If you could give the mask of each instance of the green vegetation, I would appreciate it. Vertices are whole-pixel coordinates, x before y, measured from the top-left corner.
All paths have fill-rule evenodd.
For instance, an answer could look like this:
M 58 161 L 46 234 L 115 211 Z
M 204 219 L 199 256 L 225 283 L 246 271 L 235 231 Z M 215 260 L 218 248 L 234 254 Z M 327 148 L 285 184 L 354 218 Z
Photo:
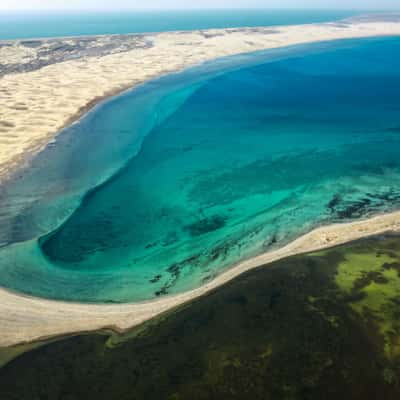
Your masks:
M 339 264 L 335 281 L 345 294 L 344 298 L 355 312 L 363 319 L 365 325 L 371 324 L 377 328 L 384 342 L 384 350 L 387 357 L 391 359 L 395 359 L 400 356 L 400 251 L 399 240 L 391 238 L 383 242 L 378 242 L 366 249 L 360 245 L 352 247 L 350 252 L 346 253 L 346 259 Z

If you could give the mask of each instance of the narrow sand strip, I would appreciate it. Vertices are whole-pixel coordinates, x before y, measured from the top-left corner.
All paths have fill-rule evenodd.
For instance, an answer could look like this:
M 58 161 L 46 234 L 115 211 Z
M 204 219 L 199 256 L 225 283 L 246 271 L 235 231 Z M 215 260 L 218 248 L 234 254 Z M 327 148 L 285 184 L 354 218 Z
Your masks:
M 138 325 L 160 314 L 177 306 L 199 297 L 220 286 L 247 271 L 292 255 L 324 249 L 368 236 L 390 232 L 400 232 L 400 211 L 375 217 L 367 220 L 341 224 L 336 224 L 316 229 L 280 249 L 263 254 L 241 263 L 220 275 L 216 279 L 201 287 L 188 292 L 143 303 L 112 305 L 70 303 L 29 297 L 13 293 L 0 288 L 0 348 L 56 336 L 86 331 L 93 331 L 108 327 L 121 332 Z

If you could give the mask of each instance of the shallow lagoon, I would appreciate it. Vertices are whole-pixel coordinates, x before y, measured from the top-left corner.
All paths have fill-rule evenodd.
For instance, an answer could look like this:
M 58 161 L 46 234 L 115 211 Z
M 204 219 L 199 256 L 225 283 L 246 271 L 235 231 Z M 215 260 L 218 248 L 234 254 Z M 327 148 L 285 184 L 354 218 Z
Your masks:
M 0 238 L 4 245 L 0 252 L 0 284 L 25 293 L 66 300 L 113 302 L 144 300 L 197 287 L 238 261 L 283 244 L 322 223 L 354 219 L 397 208 L 400 201 L 400 134 L 399 106 L 400 92 L 400 39 L 387 38 L 318 44 L 229 59 L 156 81 L 105 104 L 62 135 L 58 141 L 35 160 L 32 167 L 3 189 L 3 211 Z

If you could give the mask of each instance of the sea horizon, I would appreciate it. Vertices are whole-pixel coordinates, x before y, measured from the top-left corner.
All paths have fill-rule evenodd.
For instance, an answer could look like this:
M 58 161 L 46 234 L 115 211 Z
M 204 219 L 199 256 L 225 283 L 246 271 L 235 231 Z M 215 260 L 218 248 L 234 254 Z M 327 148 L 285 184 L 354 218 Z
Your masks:
M 9 12 L 0 11 L 0 40 L 10 40 L 61 37 L 142 33 L 193 30 L 289 25 L 331 22 L 362 14 L 377 13 L 385 13 L 390 11 L 347 9 L 278 9 L 256 8 L 237 8 L 221 9 L 178 9 L 172 10 L 148 9 L 123 11 L 119 10 L 107 11 L 103 10 L 93 11 L 89 10 L 85 11 L 70 10 L 60 11 L 51 10 L 38 12 L 33 10 L 21 10 Z

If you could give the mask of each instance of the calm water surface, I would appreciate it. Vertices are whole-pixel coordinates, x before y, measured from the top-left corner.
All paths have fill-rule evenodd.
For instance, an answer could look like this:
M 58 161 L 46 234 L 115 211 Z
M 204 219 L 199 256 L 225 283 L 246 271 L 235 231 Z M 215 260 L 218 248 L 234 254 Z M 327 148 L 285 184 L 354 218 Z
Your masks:
M 219 28 L 288 25 L 334 21 L 362 13 L 361 12 L 345 10 L 199 10 L 187 11 L 151 11 L 92 13 L 79 12 L 49 13 L 0 13 L 0 39 L 21 39 L 51 37 L 109 34 L 119 34 L 202 29 Z
M 22 292 L 52 298 L 93 302 L 138 301 L 189 290 L 203 284 L 239 261 L 281 245 L 318 225 L 358 218 L 399 207 L 400 199 L 400 39 L 387 38 L 312 45 L 228 59 L 155 81 L 103 105 L 61 135 L 58 141 L 41 154 L 27 171 L 3 189 L 0 240 L 0 284 Z

